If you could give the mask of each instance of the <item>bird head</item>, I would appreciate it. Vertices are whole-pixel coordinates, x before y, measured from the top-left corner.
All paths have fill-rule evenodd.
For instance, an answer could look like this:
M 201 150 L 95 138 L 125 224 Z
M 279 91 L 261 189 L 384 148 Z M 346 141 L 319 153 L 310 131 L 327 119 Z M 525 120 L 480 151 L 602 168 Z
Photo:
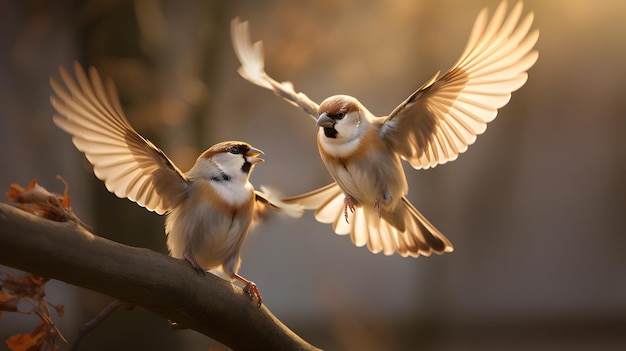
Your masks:
M 213 180 L 222 181 L 228 181 L 240 179 L 244 181 L 248 180 L 250 172 L 255 165 L 264 161 L 260 156 L 264 153 L 247 143 L 238 141 L 228 141 L 216 144 L 201 154 L 193 168 L 189 171 L 190 175 L 194 175 Z
M 322 128 L 324 135 L 327 139 L 334 139 L 336 142 L 341 143 L 351 140 L 361 135 L 363 131 L 364 113 L 365 109 L 356 99 L 350 96 L 342 95 L 337 95 L 328 98 L 323 101 L 318 110 L 319 116 L 316 125 Z

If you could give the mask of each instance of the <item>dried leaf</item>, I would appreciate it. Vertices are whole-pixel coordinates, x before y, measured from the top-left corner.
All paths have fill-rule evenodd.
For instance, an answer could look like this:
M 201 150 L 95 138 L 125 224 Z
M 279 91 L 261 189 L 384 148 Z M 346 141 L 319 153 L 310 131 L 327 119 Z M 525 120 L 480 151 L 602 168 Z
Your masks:
M 8 346 L 11 350 L 42 351 L 58 351 L 57 341 L 68 343 L 58 329 L 51 318 L 48 306 L 53 306 L 59 315 L 63 316 L 65 311 L 63 305 L 55 306 L 46 301 L 45 296 L 45 285 L 50 279 L 41 277 L 29 273 L 16 277 L 6 272 L 0 272 L 0 310 L 38 316 L 40 323 L 30 334 L 19 334 L 11 337 L 5 341 Z M 29 311 L 22 311 L 18 310 L 18 305 L 21 300 L 27 301 L 29 305 L 33 306 L 33 309 Z M 13 188 L 19 190 L 18 186 Z M 36 187 L 31 186 L 32 190 Z
M 64 183 L 65 187 L 63 195 L 62 204 L 63 207 L 69 210 L 70 210 L 71 203 L 71 199 L 68 193 L 69 193 L 69 186 L 67 182 L 59 175 L 55 177 L 59 180 Z
M 35 276 L 31 274 L 23 275 L 16 278 L 5 272 L 2 285 L 4 289 L 12 292 L 16 295 L 28 297 L 39 300 L 45 296 L 44 285 L 49 279 Z
M 0 291 L 0 303 L 3 303 L 12 299 L 16 297 L 15 296 L 11 294 L 6 293 L 2 291 Z
M 17 296 L 0 291 L 0 311 L 1 311 L 15 312 L 19 310 L 17 309 L 19 302 L 19 297 L 17 297 Z
M 75 216 L 70 207 L 71 199 L 67 192 L 69 188 L 67 183 L 61 176 L 56 177 L 65 184 L 64 194 L 52 193 L 37 183 L 34 179 L 25 189 L 16 183 L 11 184 L 9 190 L 6 194 L 9 201 L 17 203 L 21 209 L 41 217 L 60 222 L 72 221 L 82 225 L 82 222 Z
M 33 351 L 38 349 L 41 344 L 43 336 L 45 335 L 45 332 L 40 332 L 34 335 L 26 334 L 20 334 L 14 335 L 7 339 L 5 342 L 10 350 L 15 351 Z

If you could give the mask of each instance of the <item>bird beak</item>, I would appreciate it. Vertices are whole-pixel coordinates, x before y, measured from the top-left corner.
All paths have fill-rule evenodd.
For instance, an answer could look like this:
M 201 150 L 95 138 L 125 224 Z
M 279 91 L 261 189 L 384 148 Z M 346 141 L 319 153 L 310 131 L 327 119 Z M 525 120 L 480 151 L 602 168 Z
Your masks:
M 261 150 L 254 148 L 250 148 L 246 154 L 246 160 L 250 163 L 254 165 L 255 164 L 260 163 L 264 161 L 264 159 L 257 157 L 259 156 L 263 154 L 265 154 Z
M 327 113 L 322 113 L 319 117 L 316 123 L 316 126 L 321 127 L 327 128 L 331 128 L 334 126 L 335 122 L 332 118 L 327 115 Z

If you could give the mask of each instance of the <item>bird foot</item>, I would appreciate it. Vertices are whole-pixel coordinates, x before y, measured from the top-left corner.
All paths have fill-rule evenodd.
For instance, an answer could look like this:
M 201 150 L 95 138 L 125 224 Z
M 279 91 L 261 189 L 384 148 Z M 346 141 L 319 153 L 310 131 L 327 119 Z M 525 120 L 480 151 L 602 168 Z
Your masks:
M 356 200 L 352 197 L 348 195 L 344 197 L 344 216 L 347 223 L 349 223 L 348 218 L 348 211 L 349 209 L 352 214 L 355 210 Z
M 237 274 L 234 274 L 234 278 L 238 280 L 244 284 L 244 286 L 243 291 L 249 295 L 253 301 L 256 297 L 257 303 L 257 307 L 260 307 L 262 304 L 263 299 L 262 299 L 261 295 L 257 286 L 254 282 L 248 280 L 242 277 Z
M 193 255 L 191 251 L 188 251 L 183 254 L 183 258 L 188 262 L 189 262 L 194 269 L 200 274 L 202 275 L 206 275 L 207 271 L 199 264 Z
M 256 298 L 258 303 L 257 307 L 260 307 L 262 304 L 262 298 L 258 289 L 258 288 L 254 282 L 249 282 L 243 289 L 251 298 L 252 299 Z
M 387 202 L 386 200 L 382 198 L 379 198 L 375 200 L 373 208 L 376 209 L 377 209 L 379 218 L 382 216 L 382 207 L 384 203 L 388 203 Z

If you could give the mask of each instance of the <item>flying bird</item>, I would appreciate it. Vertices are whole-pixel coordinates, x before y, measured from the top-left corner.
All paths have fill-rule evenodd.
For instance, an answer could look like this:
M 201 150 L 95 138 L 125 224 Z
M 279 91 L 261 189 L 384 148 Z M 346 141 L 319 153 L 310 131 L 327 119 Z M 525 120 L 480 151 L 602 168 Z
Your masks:
M 366 245 L 371 252 L 391 255 L 397 251 L 403 257 L 436 254 L 453 251 L 453 245 L 407 200 L 408 187 L 401 160 L 407 161 L 414 169 L 426 169 L 454 160 L 476 140 L 476 136 L 484 132 L 487 124 L 495 118 L 499 109 L 508 103 L 512 92 L 523 86 L 527 79 L 527 72 L 537 60 L 538 52 L 533 49 L 538 39 L 538 30 L 530 30 L 534 17 L 532 12 L 521 18 L 523 4 L 519 1 L 507 16 L 507 3 L 502 1 L 489 21 L 486 7 L 480 12 L 474 24 L 464 51 L 456 63 L 444 75 L 436 74 L 411 94 L 386 116 L 376 117 L 358 100 L 352 96 L 338 95 L 329 97 L 319 104 L 311 100 L 303 93 L 296 91 L 290 82 L 278 82 L 265 73 L 262 42 L 251 43 L 248 24 L 236 18 L 231 21 L 231 37 L 235 52 L 241 64 L 238 72 L 244 79 L 269 90 L 310 115 L 318 128 L 317 143 L 321 159 L 335 182 L 312 192 L 282 200 L 287 203 L 301 204 L 305 209 L 315 210 L 315 218 L 322 223 L 331 223 L 336 234 L 349 234 L 353 243 L 360 247 Z
M 255 190 L 249 180 L 250 174 L 255 165 L 263 161 L 262 151 L 242 141 L 226 141 L 214 145 L 200 155 L 191 169 L 183 173 L 159 148 L 143 137 L 131 126 L 122 109 L 112 80 L 102 81 L 97 71 L 91 66 L 88 75 L 79 64 L 74 63 L 76 82 L 62 66 L 59 71 L 66 89 L 53 78 L 49 81 L 56 95 L 51 96 L 51 103 L 57 112 L 52 119 L 56 125 L 71 135 L 74 145 L 83 152 L 93 167 L 95 175 L 104 182 L 108 190 L 121 198 L 127 198 L 150 211 L 166 215 L 165 228 L 170 256 L 187 260 L 199 272 L 205 275 L 207 270 L 219 268 L 232 280 L 242 282 L 245 291 L 261 305 L 262 298 L 255 283 L 244 278 L 237 273 L 241 263 L 240 250 L 248 232 L 256 218 L 261 215 L 269 208 L 295 216 L 301 215 L 302 210 L 295 206 L 272 201 L 265 195 Z

